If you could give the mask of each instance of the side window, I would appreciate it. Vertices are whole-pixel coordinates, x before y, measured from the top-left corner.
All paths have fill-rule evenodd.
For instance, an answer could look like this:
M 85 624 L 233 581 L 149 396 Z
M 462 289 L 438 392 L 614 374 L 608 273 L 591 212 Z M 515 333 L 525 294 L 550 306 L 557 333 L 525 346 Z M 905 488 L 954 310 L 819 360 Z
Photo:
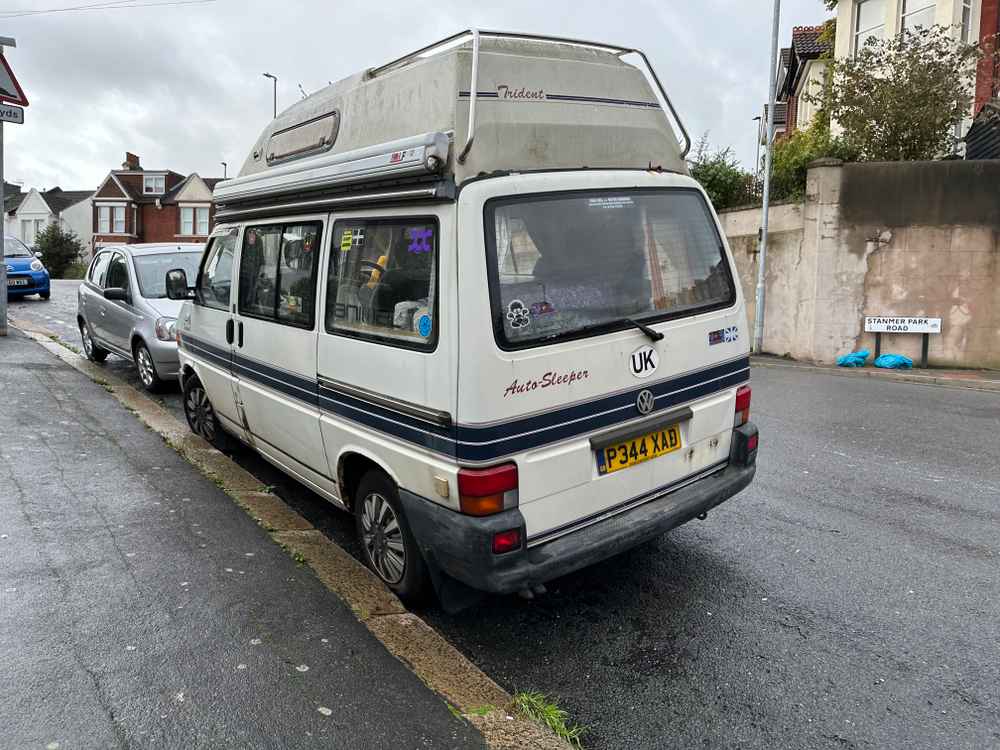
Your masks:
M 113 253 L 107 270 L 105 288 L 122 288 L 127 290 L 129 287 L 129 280 L 127 266 L 124 256 L 120 253 Z
M 196 286 L 196 301 L 204 306 L 225 311 L 229 310 L 232 281 L 232 270 L 237 244 L 238 229 L 234 228 L 226 234 L 211 239 Z
M 321 226 L 318 222 L 295 224 L 277 224 L 248 227 L 245 232 L 240 262 L 238 307 L 240 313 L 305 328 L 312 328 L 314 324 L 317 268 Z
M 325 320 L 327 332 L 373 339 L 411 348 L 430 350 L 436 345 L 438 226 L 433 217 L 397 218 L 388 219 L 351 219 L 338 221 L 334 226 L 328 273 L 327 298 Z
M 102 252 L 97 255 L 92 265 L 89 277 L 91 282 L 99 287 L 103 287 L 103 282 L 107 268 L 111 255 L 109 252 Z

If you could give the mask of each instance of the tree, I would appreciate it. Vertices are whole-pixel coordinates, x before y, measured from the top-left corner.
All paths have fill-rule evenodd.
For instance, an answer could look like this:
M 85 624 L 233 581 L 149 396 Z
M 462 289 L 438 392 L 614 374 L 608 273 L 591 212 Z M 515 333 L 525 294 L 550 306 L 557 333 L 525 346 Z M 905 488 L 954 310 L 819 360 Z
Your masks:
M 955 39 L 948 27 L 936 26 L 906 31 L 889 40 L 871 40 L 852 57 L 830 60 L 826 85 L 820 93 L 807 95 L 844 131 L 844 139 L 861 160 L 876 161 L 929 160 L 950 152 L 954 144 L 953 125 L 969 115 L 976 64 L 981 55 L 980 46 Z
M 67 269 L 72 265 L 80 261 L 84 252 L 84 247 L 73 230 L 63 230 L 59 223 L 55 222 L 44 228 L 36 237 L 34 249 L 42 253 L 44 262 L 52 277 L 61 278 Z
M 712 152 L 709 145 L 707 132 L 697 143 L 694 156 L 690 164 L 690 175 L 703 186 L 717 210 L 728 208 L 747 202 L 747 185 L 752 176 L 743 170 L 730 147 Z

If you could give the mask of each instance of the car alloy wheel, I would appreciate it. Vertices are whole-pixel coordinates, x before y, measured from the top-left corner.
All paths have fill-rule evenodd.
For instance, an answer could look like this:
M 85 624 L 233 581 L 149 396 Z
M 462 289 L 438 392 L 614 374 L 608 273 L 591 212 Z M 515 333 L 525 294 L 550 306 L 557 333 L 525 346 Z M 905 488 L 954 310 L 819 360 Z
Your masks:
M 406 570 L 406 552 L 399 520 L 387 499 L 378 492 L 370 492 L 362 501 L 361 523 L 362 537 L 365 550 L 376 573 L 389 585 L 398 584 L 404 577 Z
M 148 389 L 152 387 L 157 378 L 155 370 L 151 357 L 146 347 L 140 344 L 137 348 L 136 353 L 136 362 L 141 382 Z
M 86 325 L 81 325 L 81 337 L 85 353 L 89 359 L 93 359 L 94 346 L 92 338 Z
M 185 415 L 192 430 L 212 443 L 216 440 L 216 421 L 212 406 L 204 389 L 199 382 L 186 389 L 184 404 Z

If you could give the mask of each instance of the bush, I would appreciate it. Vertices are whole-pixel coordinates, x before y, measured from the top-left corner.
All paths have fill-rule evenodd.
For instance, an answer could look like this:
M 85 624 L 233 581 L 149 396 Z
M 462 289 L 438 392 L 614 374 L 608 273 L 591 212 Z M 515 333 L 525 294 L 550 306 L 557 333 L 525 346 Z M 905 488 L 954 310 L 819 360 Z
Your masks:
M 85 262 L 75 262 L 66 267 L 61 277 L 62 279 L 77 279 L 82 280 L 86 274 L 88 266 Z
M 842 139 L 831 137 L 829 126 L 818 115 L 808 129 L 796 131 L 791 135 L 776 142 L 774 146 L 771 185 L 771 200 L 801 200 L 805 194 L 808 165 L 819 158 L 836 158 L 846 161 L 854 161 L 857 157 L 857 152 Z
M 754 178 L 742 169 L 731 148 L 710 152 L 707 134 L 697 143 L 694 157 L 690 164 L 690 175 L 704 187 L 717 211 L 747 203 L 748 185 Z
M 84 247 L 73 230 L 63 230 L 57 222 L 49 225 L 38 234 L 34 246 L 35 250 L 42 253 L 44 263 L 48 269 L 51 276 L 55 278 L 63 278 L 72 265 L 80 263 L 84 252 Z

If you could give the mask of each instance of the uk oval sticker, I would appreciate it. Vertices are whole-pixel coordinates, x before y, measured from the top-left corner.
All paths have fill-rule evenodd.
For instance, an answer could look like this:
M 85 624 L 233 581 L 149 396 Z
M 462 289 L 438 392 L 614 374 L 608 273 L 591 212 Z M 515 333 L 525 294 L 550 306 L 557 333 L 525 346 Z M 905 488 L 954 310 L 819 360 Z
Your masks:
M 658 353 L 654 347 L 647 345 L 634 351 L 631 355 L 629 361 L 629 369 L 633 376 L 640 379 L 644 379 L 650 377 L 657 370 L 659 362 L 659 357 Z

